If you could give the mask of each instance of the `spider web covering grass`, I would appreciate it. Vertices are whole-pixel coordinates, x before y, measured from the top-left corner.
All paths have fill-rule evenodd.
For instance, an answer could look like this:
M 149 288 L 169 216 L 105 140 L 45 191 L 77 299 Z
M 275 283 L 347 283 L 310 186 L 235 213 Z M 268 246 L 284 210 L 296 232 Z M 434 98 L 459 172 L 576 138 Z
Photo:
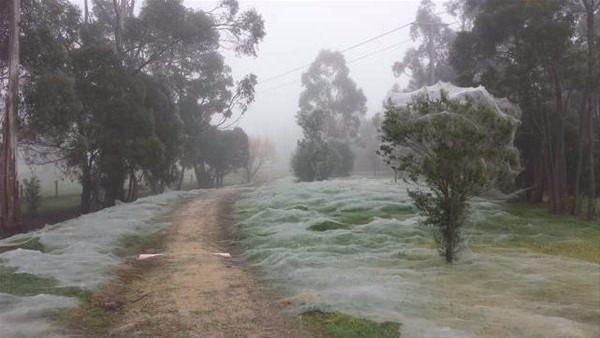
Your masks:
M 34 232 L 16 235 L 0 241 L 0 324 L 2 337 L 45 337 L 62 336 L 61 328 L 55 326 L 53 321 L 61 316 L 61 310 L 71 309 L 79 305 L 88 309 L 85 319 L 90 327 L 105 325 L 105 318 L 102 313 L 90 314 L 95 308 L 91 306 L 90 297 L 93 291 L 108 277 L 110 270 L 122 261 L 123 257 L 136 254 L 140 248 L 147 246 L 158 238 L 159 231 L 169 225 L 168 214 L 177 204 L 189 197 L 196 196 L 199 192 L 172 192 L 140 199 L 136 202 L 120 205 L 50 226 Z
M 320 182 L 296 183 L 290 180 L 282 180 L 243 195 L 237 204 L 237 243 L 247 261 L 263 270 L 266 277 L 296 308 L 299 313 L 309 310 L 336 312 L 380 322 L 390 321 L 402 324 L 402 334 L 406 336 L 451 337 L 480 336 L 553 336 L 585 337 L 600 336 L 598 285 L 600 266 L 597 258 L 600 224 L 550 214 L 543 209 L 509 203 L 491 198 L 477 198 L 472 203 L 469 224 L 465 227 L 466 249 L 456 265 L 448 266 L 437 254 L 430 230 L 419 225 L 419 218 L 413 210 L 406 189 L 415 187 L 401 183 L 396 185 L 389 179 L 350 178 Z M 336 226 L 316 231 L 315 227 L 334 221 Z

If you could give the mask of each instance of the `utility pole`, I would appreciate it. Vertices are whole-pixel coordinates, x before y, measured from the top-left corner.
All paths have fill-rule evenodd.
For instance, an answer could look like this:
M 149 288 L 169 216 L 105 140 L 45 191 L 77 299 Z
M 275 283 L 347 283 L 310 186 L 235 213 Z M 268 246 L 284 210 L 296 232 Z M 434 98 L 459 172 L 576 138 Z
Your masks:
M 17 124 L 18 98 L 19 48 L 20 1 L 20 0 L 11 0 L 9 6 L 9 36 L 8 59 L 8 89 L 6 93 L 6 111 L 3 124 L 2 151 L 0 157 L 0 236 L 4 236 L 18 228 L 20 221 L 20 207 L 18 197 L 18 188 L 16 154 L 17 138 Z

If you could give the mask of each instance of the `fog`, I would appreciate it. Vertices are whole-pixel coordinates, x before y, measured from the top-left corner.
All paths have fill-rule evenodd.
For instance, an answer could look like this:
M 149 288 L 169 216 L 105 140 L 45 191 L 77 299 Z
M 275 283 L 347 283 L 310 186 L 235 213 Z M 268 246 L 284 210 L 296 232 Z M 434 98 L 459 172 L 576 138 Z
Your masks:
M 256 91 L 256 99 L 239 124 L 250 134 L 259 134 L 269 136 L 277 143 L 282 160 L 286 161 L 301 132 L 295 121 L 295 115 L 298 109 L 298 100 L 301 90 L 300 79 L 303 69 L 264 83 L 260 82 L 314 61 L 320 49 L 341 50 L 414 20 L 419 1 L 380 2 L 358 1 L 320 1 L 242 2 L 242 7 L 255 7 L 265 20 L 267 34 L 256 58 L 237 58 L 230 53 L 227 60 L 237 78 L 246 73 L 255 73 L 260 81 Z M 406 83 L 406 79 L 396 79 L 392 72 L 392 64 L 402 58 L 405 49 L 411 46 L 410 42 L 398 44 L 410 39 L 408 27 L 344 53 L 350 70 L 350 76 L 364 92 L 367 97 L 368 116 L 380 110 L 385 95 L 395 82 Z M 185 1 L 192 6 L 204 6 L 202 1 Z M 397 45 L 380 53 L 374 53 L 393 45 Z M 374 52 L 373 56 L 363 57 Z
M 276 145 L 278 163 L 286 168 L 297 140 L 302 135 L 294 117 L 298 110 L 298 101 L 302 88 L 300 82 L 301 75 L 322 49 L 342 50 L 411 22 L 415 17 L 419 0 L 391 1 L 240 1 L 240 10 L 255 8 L 265 21 L 266 36 L 261 43 L 256 57 L 238 56 L 231 51 L 224 51 L 226 62 L 231 68 L 235 79 L 240 79 L 248 73 L 257 74 L 259 83 L 256 88 L 255 100 L 241 119 L 235 115 L 230 121 L 237 121 L 233 126 L 241 126 L 250 136 L 268 136 Z M 415 44 L 410 40 L 409 26 L 348 51 L 344 53 L 351 77 L 363 91 L 367 99 L 367 117 L 381 110 L 383 99 L 395 82 L 403 86 L 408 82 L 408 77 L 394 78 L 391 65 L 403 57 L 405 50 Z M 191 8 L 209 10 L 213 8 L 218 1 L 184 0 L 184 5 Z M 51 186 L 57 172 L 34 168 L 35 174 Z M 28 177 L 30 170 L 22 162 L 21 174 Z M 439 12 L 443 11 L 443 1 L 435 1 Z M 84 0 L 70 0 L 82 9 Z M 144 1 L 140 0 L 135 3 L 138 8 Z
M 413 21 L 420 0 L 398 0 L 394 1 L 240 1 L 240 10 L 255 8 L 265 21 L 266 36 L 259 46 L 257 57 L 239 57 L 229 51 L 224 52 L 235 78 L 239 79 L 247 73 L 257 74 L 259 83 L 256 89 L 255 101 L 236 125 L 244 128 L 249 135 L 269 137 L 276 143 L 280 162 L 286 165 L 301 131 L 295 120 L 301 88 L 300 77 L 305 68 L 265 82 L 264 81 L 311 63 L 322 49 L 341 50 Z M 395 78 L 392 71 L 393 63 L 401 59 L 405 50 L 413 45 L 407 27 L 344 53 L 350 72 L 350 76 L 364 92 L 367 98 L 368 116 L 380 110 L 387 91 L 397 82 L 405 86 L 407 78 Z M 210 10 L 218 1 L 184 0 L 184 4 L 190 8 Z M 443 10 L 443 1 L 436 1 L 439 11 Z M 83 0 L 70 0 L 81 7 Z M 137 5 L 141 5 L 144 1 L 138 0 Z

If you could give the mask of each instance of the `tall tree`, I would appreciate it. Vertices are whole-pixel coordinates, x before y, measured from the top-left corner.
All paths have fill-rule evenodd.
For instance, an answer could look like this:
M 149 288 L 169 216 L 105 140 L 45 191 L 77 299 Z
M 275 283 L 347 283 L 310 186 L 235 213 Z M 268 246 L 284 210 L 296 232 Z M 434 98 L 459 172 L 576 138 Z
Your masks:
M 28 129 L 28 142 L 38 150 L 43 146 L 47 153 L 62 161 L 66 170 L 78 178 L 83 186 L 81 205 L 82 212 L 114 204 L 116 199 L 135 199 L 138 181 L 143 179 L 153 192 L 160 192 L 175 179 L 182 157 L 190 140 L 205 131 L 218 113 L 225 121 L 236 112 L 244 112 L 253 98 L 256 76 L 250 75 L 236 83 L 220 52 L 221 48 L 230 48 L 241 54 L 255 55 L 258 43 L 264 35 L 264 25 L 261 17 L 253 10 L 241 12 L 236 1 L 224 1 L 211 11 L 192 10 L 184 7 L 181 0 L 146 0 L 136 16 L 133 0 L 95 0 L 87 24 L 81 25 L 79 16 L 65 0 L 27 0 L 32 4 L 27 26 L 39 40 L 29 42 L 31 59 L 27 66 L 25 125 Z M 35 62 L 41 52 L 46 63 Z M 47 22 L 45 16 L 54 15 L 55 19 Z M 124 182 L 129 182 L 126 194 Z
M 569 77 L 573 70 L 574 17 L 567 2 L 558 0 L 511 1 L 489 0 L 484 2 L 466 0 L 466 8 L 476 8 L 477 14 L 474 20 L 472 30 L 459 32 L 451 51 L 451 62 L 458 74 L 459 84 L 470 86 L 481 84 L 499 96 L 506 96 L 514 102 L 518 102 L 523 112 L 522 125 L 519 131 L 517 142 L 523 154 L 525 170 L 521 177 L 522 184 L 530 188 L 528 193 L 531 200 L 540 202 L 544 193 L 549 193 L 553 212 L 565 212 L 569 210 L 569 204 L 567 132 L 568 105 L 570 96 Z
M 408 89 L 413 90 L 424 86 L 431 85 L 439 81 L 453 82 L 455 76 L 454 72 L 448 61 L 448 56 L 449 48 L 455 36 L 455 32 L 449 28 L 435 12 L 435 4 L 430 0 L 422 0 L 418 9 L 416 18 L 410 29 L 410 36 L 413 41 L 420 41 L 420 44 L 415 48 L 411 48 L 407 50 L 401 62 L 396 62 L 393 66 L 394 75 L 399 76 L 408 71 L 410 76 L 410 80 Z
M 292 166 L 297 177 L 304 181 L 321 180 L 326 179 L 331 176 L 348 176 L 352 170 L 354 161 L 354 155 L 350 148 L 351 141 L 356 138 L 359 129 L 361 118 L 366 112 L 366 98 L 361 90 L 349 76 L 349 71 L 342 53 L 326 50 L 322 50 L 306 72 L 302 76 L 302 83 L 305 88 L 300 96 L 299 103 L 300 110 L 297 114 L 297 120 L 304 132 L 304 139 L 298 142 L 297 149 L 292 159 Z
M 339 52 L 322 50 L 308 69 L 302 76 L 302 83 L 305 88 L 300 96 L 299 103 L 300 110 L 298 114 L 299 117 L 310 114 L 317 109 L 324 113 L 323 130 L 326 137 L 337 138 L 346 141 L 356 136 L 360 122 L 360 117 L 366 113 L 366 98 L 361 90 L 349 76 L 349 71 L 344 56 Z
M 596 190 L 595 166 L 594 151 L 594 133 L 593 129 L 594 123 L 593 117 L 594 103 L 594 88 L 597 88 L 598 84 L 597 74 L 595 64 L 595 59 L 597 58 L 595 33 L 594 28 L 594 20 L 595 12 L 599 10 L 600 1 L 590 0 L 581 0 L 585 13 L 585 32 L 587 49 L 586 58 L 587 73 L 584 93 L 585 113 L 580 116 L 581 123 L 586 142 L 587 149 L 586 158 L 588 169 L 588 194 L 587 218 L 592 220 L 595 216 Z M 579 175 L 583 157 L 580 152 L 580 159 L 578 164 L 577 173 Z M 576 183 L 577 191 L 579 188 L 579 178 Z M 576 195 L 576 201 L 580 198 Z
M 2 146 L 0 156 L 0 237 L 9 232 L 15 231 L 19 227 L 20 217 L 20 206 L 18 196 L 17 163 L 16 161 L 17 147 L 17 120 L 19 96 L 19 67 L 20 63 L 19 52 L 19 32 L 21 8 L 20 7 L 20 0 L 13 0 L 11 1 L 5 1 L 1 6 L 3 10 L 8 10 L 8 46 L 7 50 L 8 68 L 8 87 L 6 92 L 5 113 L 2 126 Z

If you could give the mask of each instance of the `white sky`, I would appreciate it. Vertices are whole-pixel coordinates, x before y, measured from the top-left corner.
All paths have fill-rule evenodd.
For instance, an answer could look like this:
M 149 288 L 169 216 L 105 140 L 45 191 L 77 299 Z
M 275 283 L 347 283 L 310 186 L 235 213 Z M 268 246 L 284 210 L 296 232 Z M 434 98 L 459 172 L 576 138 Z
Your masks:
M 260 45 L 258 57 L 236 57 L 231 53 L 225 53 L 236 80 L 248 73 L 255 73 L 260 81 L 311 62 L 321 49 L 342 49 L 390 30 L 414 20 L 419 0 L 398 0 L 394 1 L 240 1 L 241 10 L 255 8 L 265 19 L 266 36 Z M 279 152 L 285 160 L 301 133 L 295 122 L 295 115 L 298 109 L 298 99 L 301 91 L 300 78 L 302 72 L 298 71 L 257 87 L 256 99 L 239 123 L 250 135 L 263 135 L 271 137 L 278 145 Z M 380 110 L 386 93 L 398 79 L 394 78 L 391 67 L 394 62 L 401 59 L 406 49 L 412 46 L 412 42 L 405 42 L 400 45 L 349 64 L 350 76 L 364 92 L 367 98 L 368 116 Z M 404 41 L 409 40 L 409 27 L 345 53 L 347 62 Z M 183 0 L 187 7 L 208 9 L 214 7 L 215 1 Z M 437 1 L 439 11 L 443 10 L 442 1 Z M 80 5 L 84 0 L 70 0 Z M 406 84 L 406 79 L 399 79 L 402 85 Z

